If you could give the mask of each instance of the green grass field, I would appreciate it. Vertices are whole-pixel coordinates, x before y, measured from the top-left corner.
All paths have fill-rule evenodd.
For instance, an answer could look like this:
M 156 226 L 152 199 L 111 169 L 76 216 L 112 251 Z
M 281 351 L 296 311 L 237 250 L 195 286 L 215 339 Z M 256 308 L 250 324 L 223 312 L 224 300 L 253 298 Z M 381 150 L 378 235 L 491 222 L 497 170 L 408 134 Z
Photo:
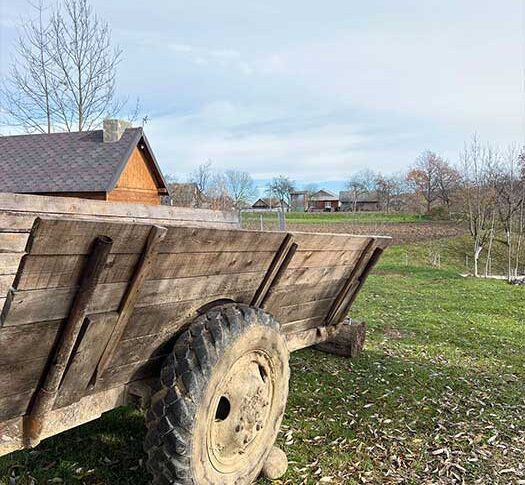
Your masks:
M 290 212 L 286 214 L 286 221 L 291 224 L 305 224 L 346 223 L 350 222 L 363 223 L 408 223 L 429 222 L 429 217 L 425 215 L 397 213 L 367 212 L 350 213 L 352 212 L 320 213 Z M 243 212 L 241 215 L 243 223 L 254 222 L 259 221 L 262 215 L 264 222 L 278 222 L 278 216 L 276 212 Z
M 291 360 L 292 376 L 288 409 L 279 440 L 290 460 L 289 472 L 281 482 L 292 485 L 326 483 L 349 484 L 460 484 L 521 484 L 525 483 L 525 311 L 525 288 L 511 286 L 499 281 L 487 281 L 460 277 L 461 258 L 447 257 L 448 244 L 440 242 L 443 258 L 441 270 L 428 265 L 429 246 L 396 247 L 388 251 L 367 283 L 355 306 L 352 316 L 368 321 L 369 333 L 366 351 L 360 358 L 352 361 L 307 350 L 293 354 Z M 0 459 L 0 484 L 58 483 L 119 485 L 148 483 L 141 443 L 144 435 L 141 412 L 124 408 L 105 415 L 102 419 L 45 441 L 37 450 L 17 453 Z

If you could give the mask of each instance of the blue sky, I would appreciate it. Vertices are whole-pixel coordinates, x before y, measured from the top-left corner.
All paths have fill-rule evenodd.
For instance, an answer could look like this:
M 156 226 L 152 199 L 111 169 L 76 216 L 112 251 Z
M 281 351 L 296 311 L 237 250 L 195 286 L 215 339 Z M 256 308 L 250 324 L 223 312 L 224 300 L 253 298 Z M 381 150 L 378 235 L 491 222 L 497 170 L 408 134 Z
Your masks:
M 210 1 L 150 0 L 146 2 L 91 0 L 95 9 L 112 27 L 114 40 L 125 52 L 119 71 L 119 89 L 121 96 L 140 97 L 144 111 L 151 118 L 145 129 L 164 171 L 183 179 L 200 162 L 210 158 L 217 169 L 243 169 L 261 181 L 283 173 L 300 183 L 326 183 L 335 188 L 353 172 L 365 168 L 393 173 L 408 166 L 424 148 L 435 150 L 454 161 L 464 141 L 475 132 L 501 145 L 523 140 L 522 11 L 520 1 L 446 0 L 324 0 Z M 0 75 L 4 74 L 10 58 L 17 24 L 29 9 L 25 1 L 1 0 Z

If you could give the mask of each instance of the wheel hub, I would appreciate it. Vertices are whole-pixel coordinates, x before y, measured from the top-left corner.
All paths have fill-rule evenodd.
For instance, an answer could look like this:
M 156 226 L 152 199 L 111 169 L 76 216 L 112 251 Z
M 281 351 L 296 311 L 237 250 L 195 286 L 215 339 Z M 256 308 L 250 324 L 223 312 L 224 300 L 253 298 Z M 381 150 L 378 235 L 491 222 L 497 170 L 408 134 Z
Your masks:
M 260 446 L 267 445 L 259 439 L 267 423 L 274 392 L 273 372 L 271 360 L 263 351 L 250 351 L 239 358 L 232 366 L 218 388 L 208 421 L 209 458 L 215 469 L 223 474 L 233 472 L 239 468 L 239 462 L 249 458 L 250 453 Z

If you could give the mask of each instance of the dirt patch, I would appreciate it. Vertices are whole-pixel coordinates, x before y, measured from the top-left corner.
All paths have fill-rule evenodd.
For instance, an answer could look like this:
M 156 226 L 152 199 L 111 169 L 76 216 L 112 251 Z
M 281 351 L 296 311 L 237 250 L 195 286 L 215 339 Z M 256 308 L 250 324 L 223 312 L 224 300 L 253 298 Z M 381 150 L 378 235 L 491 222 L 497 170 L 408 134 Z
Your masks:
M 321 233 L 341 233 L 361 235 L 381 235 L 393 237 L 393 244 L 397 245 L 459 236 L 465 234 L 465 230 L 460 224 L 453 223 L 429 222 L 427 223 L 385 223 L 381 224 L 371 223 L 345 223 L 287 224 L 287 230 L 292 231 L 312 232 Z M 244 225 L 246 229 L 260 229 L 260 225 L 256 223 Z M 266 230 L 278 230 L 277 225 L 267 224 Z

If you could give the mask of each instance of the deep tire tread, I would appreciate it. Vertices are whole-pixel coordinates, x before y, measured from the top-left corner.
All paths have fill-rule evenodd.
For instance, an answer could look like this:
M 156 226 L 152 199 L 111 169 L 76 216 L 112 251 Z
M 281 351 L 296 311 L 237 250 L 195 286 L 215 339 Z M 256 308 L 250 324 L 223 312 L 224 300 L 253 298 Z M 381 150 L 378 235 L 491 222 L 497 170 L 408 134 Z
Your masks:
M 148 458 L 148 467 L 154 478 L 152 484 L 157 485 L 198 485 L 191 476 L 191 463 L 188 455 L 192 447 L 192 426 L 204 389 L 221 354 L 251 325 L 262 324 L 276 330 L 280 326 L 270 315 L 261 310 L 237 303 L 214 308 L 207 313 L 197 318 L 177 339 L 172 352 L 163 365 L 160 377 L 161 388 L 152 398 L 151 406 L 145 419 L 148 429 L 144 445 Z

